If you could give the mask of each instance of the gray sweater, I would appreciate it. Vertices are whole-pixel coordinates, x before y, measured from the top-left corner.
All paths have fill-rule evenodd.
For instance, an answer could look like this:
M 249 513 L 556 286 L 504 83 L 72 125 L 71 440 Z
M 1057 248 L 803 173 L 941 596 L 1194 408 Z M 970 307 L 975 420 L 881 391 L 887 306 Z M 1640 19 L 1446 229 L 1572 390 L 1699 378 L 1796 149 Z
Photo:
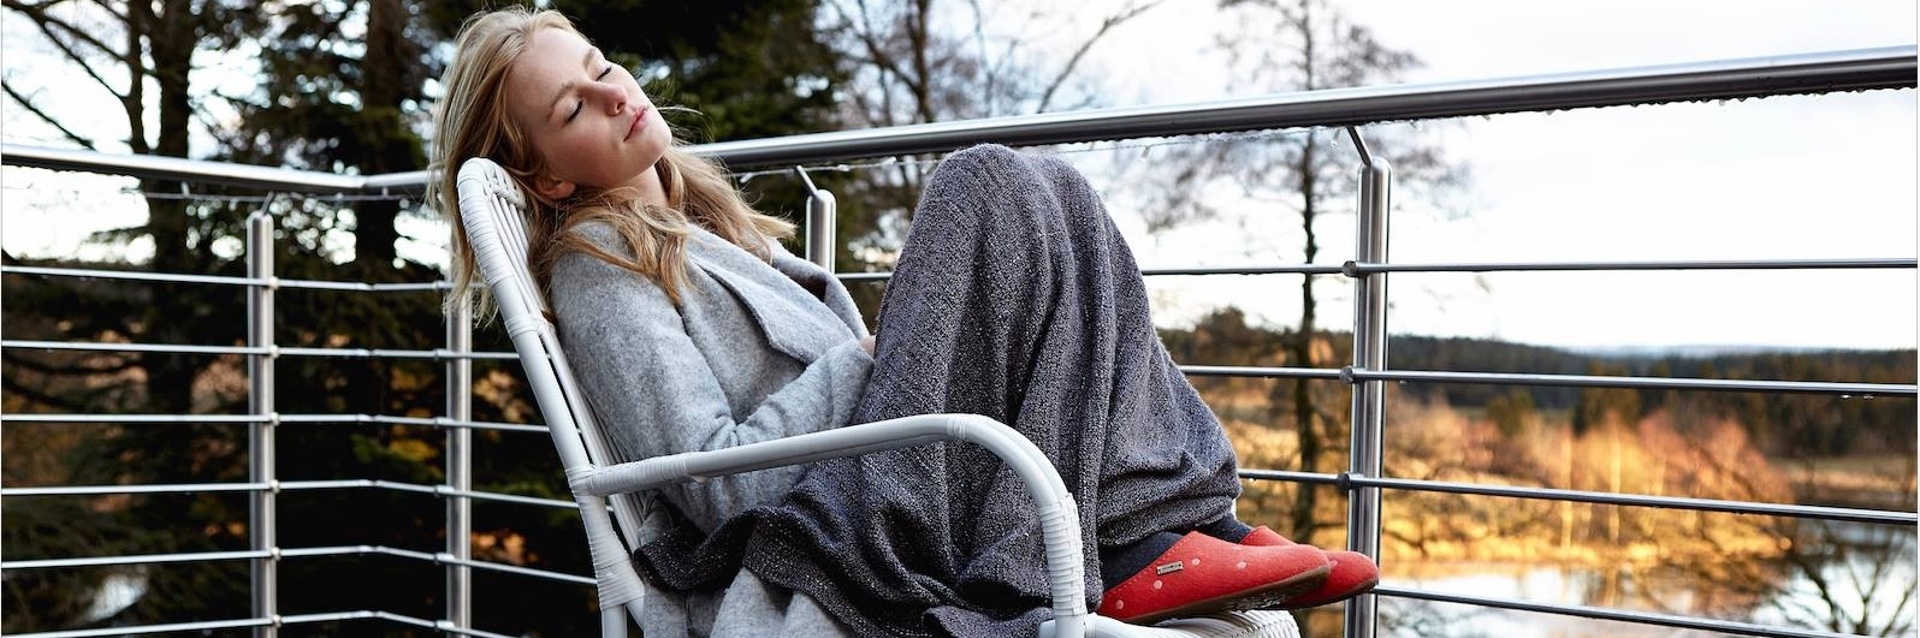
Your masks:
M 578 252 L 559 260 L 552 278 L 552 301 L 563 343 L 569 346 L 575 374 L 622 460 L 717 449 L 844 426 L 865 388 L 873 360 L 858 344 L 868 333 L 845 287 L 826 271 L 773 245 L 773 265 L 705 230 L 695 229 L 687 244 L 688 280 L 677 308 L 651 280 Z M 663 496 L 702 531 L 710 531 L 737 512 L 776 501 L 794 485 L 803 468 L 786 467 L 673 486 L 662 490 Z M 578 230 L 583 236 L 617 255 L 632 251 L 609 226 L 589 223 Z
M 771 264 L 706 231 L 695 229 L 688 243 L 688 282 L 677 308 L 652 281 L 579 252 L 561 258 L 553 275 L 551 301 L 577 378 L 622 461 L 693 450 L 710 450 L 844 425 L 866 385 L 873 359 L 857 344 L 868 333 L 846 288 L 828 273 L 774 245 Z M 810 598 L 768 585 L 742 568 L 727 588 L 703 592 L 663 590 L 650 585 L 640 628 L 647 637 L 803 635 L 824 637 L 850 635 Z M 686 519 L 653 509 L 638 526 L 643 542 L 669 534 L 688 521 L 706 532 L 740 511 L 777 501 L 797 482 L 803 468 L 785 467 L 673 486 L 659 491 Z M 579 229 L 583 236 L 615 254 L 632 254 L 611 227 L 593 223 Z

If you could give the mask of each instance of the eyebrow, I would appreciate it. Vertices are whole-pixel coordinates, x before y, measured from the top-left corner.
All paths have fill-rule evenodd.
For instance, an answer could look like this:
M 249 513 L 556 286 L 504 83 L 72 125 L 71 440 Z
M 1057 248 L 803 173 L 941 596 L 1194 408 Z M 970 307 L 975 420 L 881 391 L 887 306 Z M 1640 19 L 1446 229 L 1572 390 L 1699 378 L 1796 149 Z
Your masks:
M 566 80 L 558 88 L 549 103 L 549 111 L 551 114 L 552 105 L 560 101 L 572 89 L 577 86 L 576 80 Z M 589 47 L 582 59 L 581 65 L 584 67 L 592 61 L 599 53 L 598 47 Z

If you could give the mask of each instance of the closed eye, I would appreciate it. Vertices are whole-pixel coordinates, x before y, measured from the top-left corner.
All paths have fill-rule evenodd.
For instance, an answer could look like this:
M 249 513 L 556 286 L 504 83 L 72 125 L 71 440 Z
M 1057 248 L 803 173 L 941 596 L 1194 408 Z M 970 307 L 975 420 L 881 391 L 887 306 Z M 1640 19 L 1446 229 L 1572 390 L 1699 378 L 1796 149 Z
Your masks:
M 570 123 L 577 117 L 584 107 L 584 100 L 578 100 L 573 110 L 570 112 L 565 121 Z M 595 77 L 596 81 L 602 80 L 611 73 L 614 67 L 610 65 Z

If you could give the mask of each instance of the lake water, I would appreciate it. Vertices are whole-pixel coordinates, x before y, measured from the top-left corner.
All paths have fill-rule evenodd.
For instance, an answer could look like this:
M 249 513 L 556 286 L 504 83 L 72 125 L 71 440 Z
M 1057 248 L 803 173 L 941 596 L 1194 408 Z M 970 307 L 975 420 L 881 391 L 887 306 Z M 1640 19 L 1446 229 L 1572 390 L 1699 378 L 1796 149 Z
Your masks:
M 1768 598 L 1739 613 L 1720 616 L 1727 619 L 1776 626 L 1823 629 L 1830 614 L 1827 598 L 1838 601 L 1847 615 L 1856 616 L 1865 608 L 1877 629 L 1898 613 L 1906 617 L 1908 630 L 1894 635 L 1915 636 L 1911 621 L 1916 613 L 1911 601 L 1902 609 L 1900 599 L 1920 582 L 1916 567 L 1916 533 L 1911 527 L 1840 523 L 1827 525 L 1830 534 L 1853 550 L 1844 556 L 1830 556 L 1818 562 L 1817 578 L 1792 569 Z M 1422 567 L 1425 574 L 1387 575 L 1384 582 L 1397 587 L 1462 595 L 1624 609 L 1681 615 L 1699 615 L 1696 593 L 1712 585 L 1664 585 L 1653 595 L 1618 594 L 1636 589 L 1635 583 L 1623 582 L 1607 587 L 1602 572 L 1545 565 L 1459 564 Z M 1400 638 L 1463 638 L 1479 636 L 1525 638 L 1690 638 L 1727 635 L 1714 632 L 1382 597 L 1380 604 L 1383 616 L 1381 636 Z M 1824 580 L 1829 595 L 1822 597 L 1817 580 Z

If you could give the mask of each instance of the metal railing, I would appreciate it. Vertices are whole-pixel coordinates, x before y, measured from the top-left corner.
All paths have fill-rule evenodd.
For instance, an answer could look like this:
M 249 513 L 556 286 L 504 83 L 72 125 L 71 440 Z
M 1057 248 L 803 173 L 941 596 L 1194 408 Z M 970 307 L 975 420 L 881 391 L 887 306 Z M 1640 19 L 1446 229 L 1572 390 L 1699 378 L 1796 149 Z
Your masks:
M 462 635 L 498 636 L 471 628 L 472 569 L 589 585 L 592 578 L 472 559 L 470 505 L 476 499 L 566 509 L 574 502 L 472 490 L 471 430 L 542 432 L 543 426 L 472 421 L 472 361 L 514 358 L 507 352 L 473 352 L 469 317 L 460 312 L 448 319 L 445 348 L 418 350 L 279 347 L 272 332 L 274 293 L 281 288 L 376 293 L 445 290 L 446 282 L 387 284 L 277 279 L 269 250 L 274 220 L 259 212 L 247 220 L 247 277 L 14 266 L 0 267 L 5 274 L 245 286 L 251 314 L 246 346 L 0 340 L 0 348 L 241 355 L 249 361 L 250 415 L 92 414 L 2 414 L 0 422 L 161 424 L 193 422 L 247 424 L 252 462 L 247 483 L 0 487 L 0 497 L 225 491 L 250 495 L 251 546 L 245 551 L 0 561 L 0 571 L 245 559 L 253 566 L 254 618 L 29 634 L 40 638 L 241 628 L 272 637 L 282 625 L 367 619 L 398 623 Z M 1331 90 L 1192 104 L 1103 110 L 847 131 L 705 145 L 695 150 L 739 167 L 800 165 L 863 157 L 942 152 L 979 142 L 1034 145 L 1310 126 L 1355 126 L 1367 123 L 1574 108 L 1915 87 L 1916 49 L 1896 47 L 1495 80 Z M 1335 486 L 1349 495 L 1349 544 L 1362 553 L 1379 556 L 1381 491 L 1418 491 L 1916 526 L 1913 512 L 1472 484 L 1384 477 L 1381 470 L 1385 384 L 1396 381 L 1842 395 L 1914 398 L 1915 384 L 1894 384 L 1391 370 L 1386 356 L 1388 276 L 1408 272 L 1842 269 L 1916 269 L 1916 259 L 1843 257 L 1803 260 L 1394 264 L 1387 254 L 1390 167 L 1368 156 L 1361 134 L 1349 128 L 1361 154 L 1355 260 L 1338 266 L 1312 264 L 1143 270 L 1142 275 L 1343 275 L 1355 282 L 1354 362 L 1340 369 L 1185 365 L 1189 375 L 1328 380 L 1353 385 L 1351 468 L 1337 475 L 1243 468 L 1243 478 Z M 446 416 L 428 418 L 364 414 L 279 414 L 271 391 L 275 361 L 283 356 L 434 360 L 447 367 Z M 275 498 L 281 491 L 371 489 L 436 495 L 446 500 L 447 547 L 437 554 L 377 546 L 281 548 L 276 541 Z M 379 423 L 444 427 L 446 483 L 427 485 L 372 479 L 286 481 L 278 479 L 272 462 L 276 429 L 294 423 Z M 276 571 L 281 560 L 357 555 L 391 556 L 446 566 L 446 618 L 429 620 L 378 610 L 299 615 L 277 614 Z M 350 176 L 147 156 L 117 156 L 7 144 L 0 146 L 4 164 L 345 197 L 374 193 L 419 192 L 427 172 Z M 1654 613 L 1449 594 L 1384 586 L 1346 606 L 1345 635 L 1370 638 L 1376 633 L 1378 595 L 1761 636 L 1831 636 L 1835 633 Z M 831 216 L 832 195 L 814 190 L 813 215 Z M 809 219 L 816 237 L 831 237 L 831 218 Z M 885 273 L 847 273 L 846 281 L 884 280 Z M 831 264 L 828 254 L 813 246 L 809 257 Z

